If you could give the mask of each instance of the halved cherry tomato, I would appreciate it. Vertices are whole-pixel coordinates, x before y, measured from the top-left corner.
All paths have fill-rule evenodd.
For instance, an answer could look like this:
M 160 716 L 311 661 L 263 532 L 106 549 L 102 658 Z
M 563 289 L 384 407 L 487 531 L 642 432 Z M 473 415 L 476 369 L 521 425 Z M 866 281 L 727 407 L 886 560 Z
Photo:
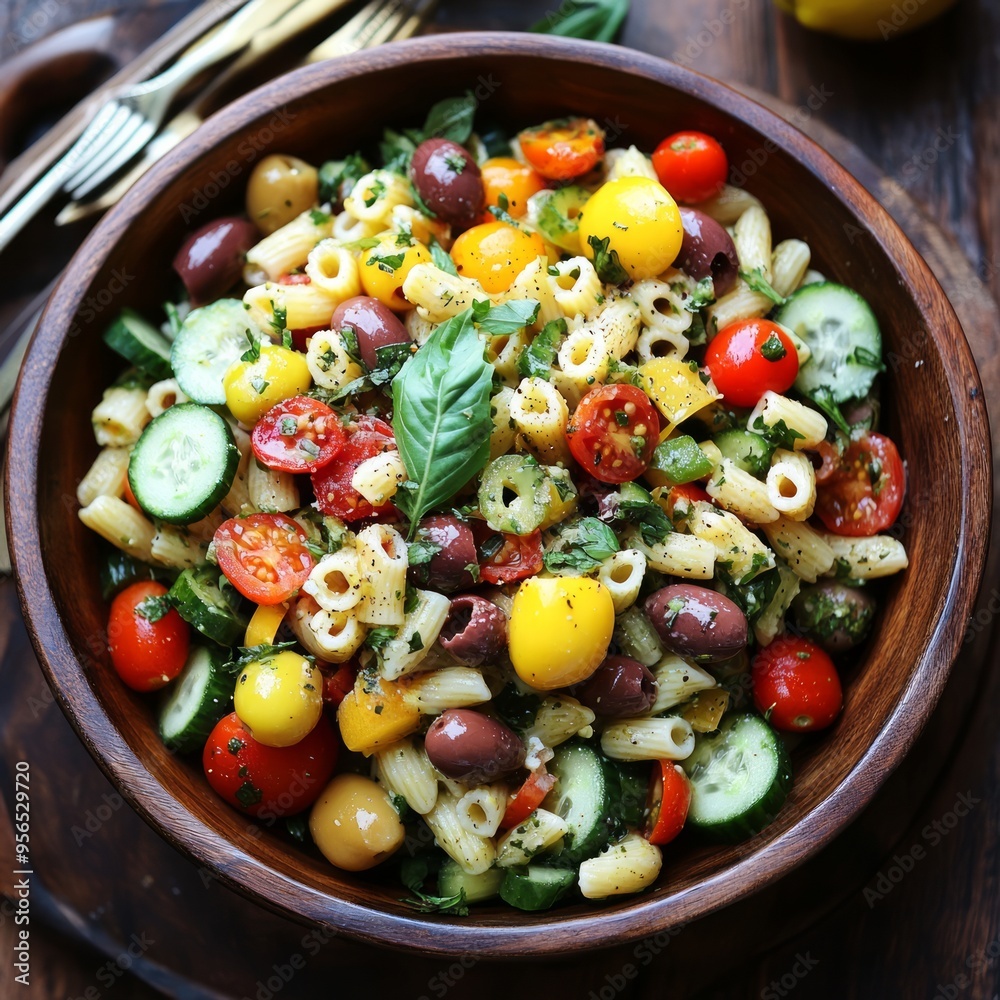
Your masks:
M 767 390 L 783 393 L 791 387 L 798 373 L 799 363 L 794 344 L 785 332 L 776 324 L 768 320 L 755 318 L 733 322 L 722 329 L 710 343 L 705 353 L 705 362 L 713 381 L 728 405 L 753 408 Z
M 543 765 L 530 775 L 509 801 L 499 827 L 505 830 L 512 829 L 526 820 L 537 808 L 555 785 L 557 780 L 556 776 L 548 773 Z
M 838 717 L 842 706 L 842 689 L 837 671 L 828 654 L 817 645 L 803 638 L 787 636 L 778 638 L 758 652 L 753 660 L 751 676 L 753 699 L 756 707 L 776 729 L 784 731 L 811 731 L 827 727 Z
M 652 403 L 642 390 L 629 384 L 613 384 L 599 387 L 587 393 L 579 403 L 567 427 L 567 435 L 570 451 L 578 463 L 595 478 L 605 483 L 621 483 L 633 480 L 642 474 L 651 459 L 658 441 L 659 419 Z
M 258 604 L 269 605 L 279 604 L 294 595 L 306 580 L 314 565 L 314 559 L 307 546 L 308 539 L 300 525 L 286 515 L 278 513 L 256 513 L 243 518 L 233 518 L 226 521 L 216 530 L 213 539 L 219 565 L 226 577 L 241 594 Z
M 152 604 L 142 608 L 143 602 L 151 598 L 162 598 L 168 590 L 157 582 L 145 581 L 132 584 L 120 592 L 111 604 L 108 626 L 108 643 L 113 667 L 127 686 L 138 691 L 152 691 L 163 687 L 177 676 L 184 667 L 189 652 L 189 627 L 173 607 L 155 621 L 155 609 Z
M 277 748 L 264 745 L 253 738 L 233 712 L 218 722 L 207 740 L 203 753 L 203 770 L 212 789 L 232 806 L 255 816 L 272 819 L 300 812 L 314 802 L 326 786 L 335 768 L 339 746 L 334 728 L 327 718 L 321 717 L 318 724 L 300 741 L 292 746 Z
M 901 511 L 905 492 L 905 471 L 898 451 L 890 438 L 874 432 L 866 432 L 861 438 L 851 442 L 833 473 L 818 487 L 815 512 L 829 531 L 841 535 L 855 537 L 871 536 L 892 526 Z
M 696 502 L 714 503 L 713 499 L 702 487 L 695 483 L 690 483 L 672 487 L 667 495 L 667 512 L 672 521 L 676 524 L 682 521 L 691 513 L 692 505 Z
M 697 131 L 687 131 L 673 134 L 662 141 L 652 155 L 653 165 L 661 183 L 676 200 L 688 203 L 695 203 L 703 201 L 718 193 L 728 176 L 728 161 L 725 151 L 713 137 Z
M 341 664 L 335 670 L 333 664 L 328 668 L 322 666 L 323 678 L 323 702 L 334 708 L 338 707 L 345 697 L 353 690 L 358 670 L 357 666 L 352 660 Z
M 347 438 L 340 452 L 334 460 L 312 474 L 312 483 L 319 509 L 325 514 L 335 516 L 347 521 L 353 521 L 395 510 L 391 502 L 376 508 L 353 487 L 352 480 L 357 467 L 366 460 L 384 452 L 397 450 L 391 426 L 378 418 L 361 415 L 352 419 L 346 428 Z
M 830 442 L 823 440 L 809 450 L 817 453 L 821 461 L 821 465 L 815 469 L 816 484 L 822 484 L 827 482 L 835 475 L 841 464 L 841 453 L 837 446 Z
M 605 146 L 605 132 L 593 119 L 577 118 L 566 118 L 546 122 L 538 127 L 526 129 L 519 134 L 519 140 L 523 154 L 530 165 L 543 177 L 553 180 L 568 180 L 586 173 L 598 163 L 604 154 Z
M 525 578 L 541 571 L 543 564 L 543 551 L 541 533 L 538 529 L 527 535 L 519 536 L 514 534 L 495 532 L 482 521 L 475 520 L 470 523 L 479 556 L 480 580 L 493 585 L 512 582 Z
M 252 444 L 255 457 L 268 468 L 291 473 L 310 473 L 326 465 L 338 455 L 347 439 L 340 417 L 327 405 L 310 397 L 298 396 L 283 401 L 270 409 L 255 425 L 252 434 Z
M 691 799 L 690 785 L 684 771 L 671 760 L 656 760 L 650 782 L 647 803 L 647 814 L 646 837 L 652 844 L 663 845 L 673 840 L 681 831 L 686 821 Z
M 134 495 L 127 476 L 126 475 L 124 482 L 124 498 L 128 504 L 144 516 L 145 514 Z

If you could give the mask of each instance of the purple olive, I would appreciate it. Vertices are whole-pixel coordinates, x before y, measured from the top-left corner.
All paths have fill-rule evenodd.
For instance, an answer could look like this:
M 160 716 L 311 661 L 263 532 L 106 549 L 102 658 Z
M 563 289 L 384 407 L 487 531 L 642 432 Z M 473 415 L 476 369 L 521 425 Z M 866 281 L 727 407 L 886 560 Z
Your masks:
M 616 655 L 607 657 L 587 681 L 576 690 L 575 694 L 580 702 L 602 716 L 626 718 L 647 714 L 656 699 L 657 685 L 655 677 L 642 663 L 627 656 Z
M 743 612 L 732 600 L 710 589 L 686 584 L 676 584 L 662 588 L 647 598 L 645 605 L 646 613 L 664 644 L 675 653 L 705 662 L 716 662 L 734 655 L 746 646 L 748 639 L 748 622 Z
M 525 748 L 520 738 L 507 726 L 478 712 L 461 709 L 448 709 L 433 722 L 426 733 L 424 747 L 431 764 L 446 777 L 475 784 L 495 781 L 508 776 L 522 767 L 525 759 Z
M 718 222 L 699 210 L 681 207 L 680 212 L 684 233 L 680 252 L 675 262 L 676 266 L 698 281 L 708 277 L 713 280 L 716 299 L 732 289 L 738 277 L 739 261 L 733 241 L 726 231 Z
M 468 526 L 458 518 L 450 515 L 437 515 L 423 519 L 419 527 L 415 539 L 425 545 L 411 552 L 410 573 L 411 580 L 415 585 L 449 593 L 474 586 L 476 581 L 469 567 L 478 565 L 478 557 L 472 532 Z M 431 556 L 423 562 L 414 562 L 418 552 L 422 557 Z
M 184 283 L 193 306 L 199 306 L 216 299 L 228 291 L 241 275 L 246 253 L 259 239 L 256 227 L 247 220 L 236 217 L 227 217 L 208 223 L 190 235 L 174 258 L 173 267 Z
M 346 327 L 354 330 L 358 340 L 361 358 L 370 371 L 377 366 L 376 352 L 378 348 L 399 343 L 409 343 L 411 339 L 405 327 L 392 311 L 374 297 L 357 296 L 346 300 L 335 309 L 331 322 L 331 329 L 338 332 Z
M 440 219 L 457 227 L 466 228 L 474 223 L 484 207 L 485 193 L 479 168 L 466 150 L 451 140 L 435 138 L 426 140 L 419 145 L 413 155 L 410 168 L 411 179 L 422 200 Z
M 459 662 L 467 666 L 477 666 L 494 657 L 507 646 L 507 618 L 497 606 L 477 595 L 460 595 L 452 600 L 449 613 L 439 635 L 439 644 Z

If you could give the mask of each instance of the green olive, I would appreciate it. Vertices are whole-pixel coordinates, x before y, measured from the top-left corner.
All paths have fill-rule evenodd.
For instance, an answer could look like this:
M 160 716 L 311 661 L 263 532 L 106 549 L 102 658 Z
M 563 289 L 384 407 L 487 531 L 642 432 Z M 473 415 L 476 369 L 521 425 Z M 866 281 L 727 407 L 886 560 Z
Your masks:
M 318 848 L 335 867 L 350 871 L 362 871 L 381 863 L 397 850 L 404 842 L 405 830 L 384 788 L 369 778 L 357 774 L 345 773 L 334 778 L 313 806 L 309 822 L 311 834 Z
M 313 166 L 295 157 L 284 155 L 270 155 L 261 160 L 254 168 L 248 182 L 246 200 L 247 215 L 265 235 L 272 233 L 315 205 L 318 198 L 318 172 Z

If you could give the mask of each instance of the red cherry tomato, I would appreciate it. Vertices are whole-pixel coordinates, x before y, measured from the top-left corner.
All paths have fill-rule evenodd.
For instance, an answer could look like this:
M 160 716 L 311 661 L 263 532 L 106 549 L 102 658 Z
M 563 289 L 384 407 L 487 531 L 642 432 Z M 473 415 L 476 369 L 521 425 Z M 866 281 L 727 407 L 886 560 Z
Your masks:
M 292 273 L 288 272 L 279 276 L 278 283 L 284 285 L 306 285 L 311 284 L 311 279 L 309 275 L 305 273 Z
M 353 690 L 358 669 L 357 665 L 351 661 L 339 665 L 336 669 L 332 667 L 322 669 L 323 675 L 323 702 L 334 708 L 338 707 L 345 697 Z
M 352 486 L 352 478 L 358 466 L 366 460 L 384 452 L 397 450 L 391 425 L 373 417 L 362 415 L 352 419 L 346 428 L 347 438 L 338 456 L 331 462 L 312 474 L 312 483 L 319 509 L 325 514 L 335 516 L 347 521 L 353 521 L 394 510 L 391 502 L 375 508 Z
M 830 532 L 846 536 L 861 537 L 873 535 L 892 526 L 900 512 L 905 494 L 905 471 L 897 449 L 889 437 L 868 431 L 860 439 L 853 441 L 843 455 L 837 468 L 818 486 L 815 512 Z
M 340 417 L 327 405 L 310 397 L 298 396 L 283 401 L 272 408 L 255 425 L 252 434 L 252 445 L 255 456 L 261 463 L 269 468 L 291 473 L 311 473 L 332 461 L 342 449 L 346 437 Z
M 529 777 L 510 799 L 499 827 L 505 830 L 512 829 L 526 820 L 538 807 L 557 782 L 556 776 L 548 773 L 543 764 L 539 769 L 531 773 Z
M 209 784 L 218 795 L 235 808 L 263 819 L 273 819 L 297 813 L 312 804 L 324 789 L 335 768 L 339 747 L 334 728 L 326 717 L 322 717 L 310 733 L 294 746 L 278 748 L 262 745 L 250 735 L 234 712 L 219 721 L 208 738 L 203 753 L 203 768 Z
M 543 566 L 543 550 L 541 533 L 538 529 L 528 535 L 520 536 L 514 534 L 495 532 L 482 521 L 475 520 L 470 523 L 479 556 L 480 578 L 483 582 L 495 585 L 519 580 L 540 572 Z
M 542 177 L 552 180 L 568 180 L 586 173 L 598 163 L 604 154 L 605 136 L 603 129 L 591 119 L 579 118 L 570 118 L 550 121 L 533 128 L 526 129 L 519 134 L 519 142 L 526 160 Z
M 706 350 L 705 363 L 716 386 L 723 395 L 727 404 L 742 407 L 754 407 L 767 389 L 781 394 L 791 387 L 798 373 L 798 358 L 793 342 L 777 324 L 765 319 L 750 319 L 731 323 L 718 333 Z
M 835 444 L 824 440 L 808 450 L 818 453 L 821 462 L 820 466 L 814 470 L 817 484 L 826 483 L 834 476 L 840 467 L 841 459 L 841 453 Z
M 691 799 L 690 783 L 681 768 L 669 760 L 656 760 L 651 777 L 647 802 L 647 814 L 646 838 L 653 844 L 663 845 L 673 840 L 681 831 L 686 821 Z
M 173 607 L 156 620 L 155 605 L 141 607 L 147 599 L 163 597 L 168 590 L 157 582 L 146 581 L 132 584 L 120 592 L 111 604 L 108 626 L 109 649 L 113 666 L 126 685 L 137 691 L 152 691 L 163 687 L 177 676 L 184 667 L 189 652 L 189 627 Z
M 751 676 L 753 699 L 758 710 L 767 717 L 774 728 L 784 731 L 809 731 L 822 729 L 832 724 L 839 714 L 842 706 L 842 689 L 837 671 L 828 654 L 817 645 L 805 639 L 789 636 L 778 638 L 757 653 L 753 661 Z
M 258 604 L 273 605 L 281 603 L 295 594 L 308 577 L 314 565 L 314 559 L 307 546 L 308 539 L 300 525 L 284 514 L 259 513 L 225 521 L 215 532 L 214 543 L 220 568 L 236 589 L 244 596 Z
M 668 515 L 675 524 L 680 524 L 691 513 L 692 505 L 697 501 L 715 504 L 711 497 L 702 487 L 695 483 L 688 483 L 671 488 L 667 496 L 667 509 Z
M 567 427 L 567 435 L 570 451 L 581 467 L 603 483 L 621 483 L 633 480 L 642 474 L 649 463 L 658 442 L 659 419 L 651 401 L 641 389 L 628 384 L 614 384 L 599 387 L 588 392 L 579 403 Z
M 721 145 L 711 136 L 695 131 L 685 131 L 672 135 L 662 141 L 652 155 L 653 165 L 661 183 L 677 201 L 687 203 L 701 202 L 717 194 L 727 179 L 728 171 L 728 159 Z

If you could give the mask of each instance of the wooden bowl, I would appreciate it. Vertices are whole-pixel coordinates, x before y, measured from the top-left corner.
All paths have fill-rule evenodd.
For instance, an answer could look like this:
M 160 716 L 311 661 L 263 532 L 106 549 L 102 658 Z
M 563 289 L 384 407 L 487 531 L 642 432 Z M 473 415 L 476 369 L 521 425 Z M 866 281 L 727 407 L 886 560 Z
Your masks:
M 855 817 L 908 750 L 937 701 L 962 642 L 983 568 L 990 518 L 989 428 L 980 382 L 956 315 L 925 264 L 879 204 L 829 156 L 784 121 L 729 88 L 685 69 L 629 49 L 525 34 L 444 35 L 397 44 L 295 72 L 273 82 L 222 111 L 148 174 L 100 224 L 73 260 L 48 307 L 25 362 L 10 424 L 6 514 L 24 611 L 38 656 L 60 703 L 100 766 L 145 819 L 200 866 L 254 900 L 308 923 L 324 923 L 365 940 L 433 953 L 511 956 L 562 954 L 667 932 L 756 890 L 794 869 Z M 673 130 L 694 127 L 717 136 L 771 215 L 776 236 L 808 239 L 818 269 L 858 290 L 875 309 L 886 339 L 885 397 L 888 427 L 909 465 L 909 498 L 896 528 L 909 552 L 911 568 L 892 584 L 862 661 L 850 676 L 842 719 L 829 733 L 805 741 L 794 756 L 795 785 L 776 821 L 756 838 L 734 847 L 680 846 L 667 850 L 664 872 L 652 891 L 598 905 L 578 904 L 540 915 L 477 907 L 468 919 L 421 916 L 400 902 L 400 886 L 338 871 L 309 851 L 223 805 L 205 783 L 198 763 L 171 756 L 156 735 L 150 700 L 127 691 L 109 665 L 105 639 L 106 607 L 98 592 L 95 538 L 78 522 L 75 489 L 96 451 L 87 415 L 122 364 L 100 344 L 101 330 L 123 305 L 153 312 L 175 289 L 169 261 L 188 230 L 239 207 L 251 165 L 265 152 L 289 152 L 317 163 L 375 140 L 384 124 L 418 124 L 433 101 L 470 88 L 490 116 L 515 127 L 566 113 L 589 114 L 607 127 L 611 142 L 649 149 Z

